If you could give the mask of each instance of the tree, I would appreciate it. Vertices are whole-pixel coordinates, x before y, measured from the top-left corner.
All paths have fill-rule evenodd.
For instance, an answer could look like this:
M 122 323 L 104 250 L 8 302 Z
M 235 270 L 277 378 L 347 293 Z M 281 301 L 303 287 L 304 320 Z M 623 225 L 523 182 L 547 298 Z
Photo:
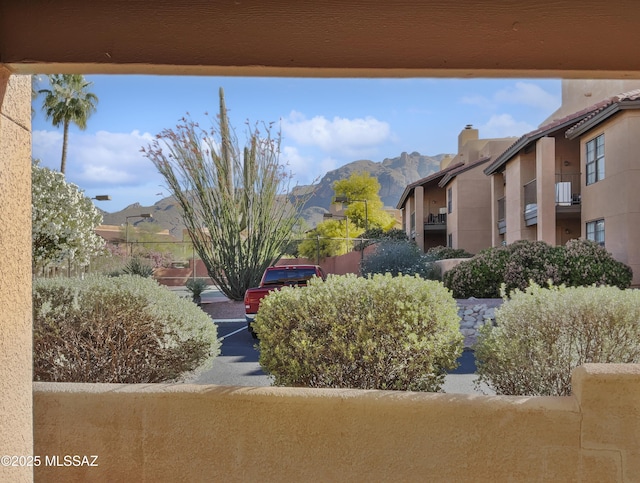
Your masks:
M 241 151 L 228 119 L 223 90 L 219 90 L 220 109 L 217 124 L 208 131 L 189 118 L 184 118 L 175 130 L 165 129 L 157 137 L 155 141 L 141 151 L 151 160 L 165 179 L 169 190 L 181 206 L 183 220 L 196 250 L 206 267 L 210 276 L 226 296 L 233 300 L 242 300 L 247 289 L 258 284 L 265 269 L 279 259 L 292 235 L 292 230 L 298 219 L 306 197 L 287 197 L 291 178 L 279 161 L 281 133 L 274 137 L 268 125 L 261 132 L 257 126 L 247 128 L 247 145 Z
M 318 258 L 322 259 L 326 257 L 345 254 L 351 250 L 351 246 L 346 237 L 346 220 L 332 219 L 318 224 L 315 229 L 308 232 L 306 238 L 300 242 L 298 249 L 300 255 L 311 260 Z M 357 237 L 361 230 L 356 227 L 349 219 L 349 233 L 350 237 Z
M 369 233 L 378 231 L 385 232 L 393 228 L 396 220 L 384 210 L 384 206 L 379 196 L 380 185 L 376 178 L 371 177 L 367 171 L 359 173 L 352 173 L 349 178 L 336 181 L 333 186 L 335 196 L 345 197 L 350 200 L 347 207 L 342 214 L 348 222 L 348 231 L 346 221 L 327 220 L 318 224 L 315 229 L 308 232 L 306 239 L 301 242 L 299 248 L 299 253 L 306 258 L 313 259 L 344 254 L 352 250 L 353 246 L 345 242 L 346 238 L 357 238 L 363 235 L 367 226 Z
M 40 166 L 38 161 L 34 160 L 32 166 L 32 258 L 34 273 L 50 264 L 58 264 L 65 261 L 73 262 L 82 266 L 89 263 L 90 257 L 100 252 L 105 243 L 95 232 L 95 227 L 102 222 L 102 216 L 94 205 L 75 184 L 66 182 L 63 174 Z
M 346 197 L 347 199 L 352 200 L 344 211 L 344 215 L 348 216 L 357 226 L 363 229 L 371 229 L 376 227 L 381 228 L 384 232 L 394 227 L 395 221 L 391 215 L 384 210 L 384 205 L 379 196 L 379 192 L 381 187 L 377 179 L 373 177 L 367 172 L 361 172 L 359 173 L 352 173 L 349 178 L 336 181 L 333 186 L 334 192 L 336 196 Z
M 38 92 L 45 95 L 43 107 L 47 119 L 51 119 L 53 127 L 63 126 L 63 141 L 60 172 L 64 174 L 66 169 L 66 164 L 69 126 L 72 122 L 82 130 L 86 129 L 87 120 L 96 110 L 98 99 L 96 95 L 88 91 L 93 83 L 85 80 L 84 76 L 75 74 L 54 74 L 48 76 L 50 89 L 43 89 Z

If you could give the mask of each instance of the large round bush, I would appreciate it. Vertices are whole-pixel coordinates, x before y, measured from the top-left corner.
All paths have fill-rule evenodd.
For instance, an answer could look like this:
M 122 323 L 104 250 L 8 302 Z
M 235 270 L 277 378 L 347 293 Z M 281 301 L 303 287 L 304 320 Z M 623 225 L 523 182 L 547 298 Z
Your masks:
M 568 286 L 609 285 L 625 288 L 629 287 L 632 279 L 632 271 L 628 266 L 614 259 L 606 249 L 591 241 L 585 240 L 572 240 L 565 246 L 552 246 L 540 241 L 529 241 L 521 240 L 507 246 L 490 248 L 482 251 L 476 257 L 461 263 L 444 274 L 443 282 L 453 293 L 455 298 L 499 298 L 503 283 L 507 294 L 516 289 L 524 290 L 531 281 L 540 285 L 546 285 L 549 281 L 556 285 L 564 284 Z
M 605 248 L 592 241 L 576 239 L 568 241 L 564 248 L 564 255 L 562 267 L 562 282 L 569 286 L 590 285 L 609 285 L 616 286 L 622 289 L 630 287 L 632 279 L 632 269 L 628 266 L 615 260 Z
M 470 258 L 474 255 L 465 250 L 442 246 L 436 246 L 428 249 L 426 253 L 426 259 L 432 261 L 449 259 L 460 258 Z
M 455 298 L 467 298 L 471 297 L 482 298 L 499 298 L 500 285 L 504 282 L 504 273 L 509 254 L 503 247 L 486 249 L 482 251 L 473 258 L 462 262 L 444 274 L 442 278 L 445 286 L 451 290 Z
M 410 276 L 393 277 L 388 274 L 363 278 L 352 275 L 340 276 L 329 276 L 325 282 L 319 279 L 311 279 L 307 287 L 286 287 L 263 298 L 254 326 L 260 341 L 260 365 L 274 377 L 274 385 L 291 386 L 431 391 L 438 391 L 444 381 L 445 371 L 456 367 L 456 361 L 462 350 L 457 304 L 441 283 Z
M 34 315 L 34 381 L 78 382 L 149 383 L 179 380 L 209 366 L 219 351 L 216 328 L 209 316 L 189 300 L 180 297 L 151 279 L 130 275 L 116 277 L 91 277 L 84 280 L 63 278 L 35 280 L 33 297 Z
M 416 275 L 426 279 L 436 279 L 436 273 L 433 263 L 425 256 L 415 244 L 407 240 L 389 240 L 380 241 L 375 247 L 375 251 L 365 256 L 360 263 L 360 272 L 364 276 L 389 273 L 392 275 Z
M 571 371 L 583 363 L 640 363 L 640 292 L 636 290 L 622 290 L 611 286 L 591 287 L 543 287 L 533 284 L 524 291 L 515 290 L 496 312 L 496 326 L 486 325 L 481 329 L 479 340 L 475 348 L 479 381 L 487 384 L 500 395 L 569 395 L 571 391 Z

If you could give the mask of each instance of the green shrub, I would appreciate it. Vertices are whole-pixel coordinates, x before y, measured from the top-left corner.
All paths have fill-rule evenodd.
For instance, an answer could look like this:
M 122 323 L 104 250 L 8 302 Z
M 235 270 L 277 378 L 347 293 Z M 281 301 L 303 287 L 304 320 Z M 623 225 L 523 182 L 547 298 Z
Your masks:
M 564 248 L 553 246 L 541 241 L 531 241 L 521 240 L 513 243 L 504 248 L 508 253 L 508 257 L 504 266 L 503 280 L 508 294 L 515 289 L 525 290 L 531 281 L 543 286 L 549 281 L 556 285 L 562 283 L 561 272 L 564 256 Z
M 500 296 L 500 287 L 505 284 L 507 294 L 516 289 L 524 290 L 532 281 L 544 287 L 550 280 L 555 285 L 564 284 L 568 286 L 613 285 L 623 289 L 629 287 L 632 277 L 632 271 L 628 266 L 615 260 L 610 253 L 594 242 L 585 240 L 572 240 L 563 247 L 554 247 L 540 241 L 529 241 L 521 240 L 507 246 L 491 248 L 481 251 L 476 257 L 461 263 L 444 274 L 443 282 L 453 293 L 455 298 L 496 298 Z
M 571 373 L 574 368 L 585 363 L 640 363 L 640 292 L 636 290 L 621 290 L 615 287 L 555 287 L 543 288 L 533 283 L 525 291 L 515 290 L 496 312 L 496 326 L 486 325 L 481 329 L 479 339 L 475 349 L 477 364 L 478 383 L 486 383 L 500 395 L 569 395 L 571 391 Z
M 90 277 L 84 280 L 60 278 L 52 279 L 37 279 L 34 284 L 33 302 L 34 312 L 34 381 L 80 382 L 147 383 L 171 381 L 183 379 L 192 371 L 205 369 L 219 352 L 216 328 L 209 316 L 191 302 L 181 298 L 153 280 L 135 276 L 126 275 L 118 277 Z
M 384 240 L 377 244 L 373 253 L 365 255 L 360 264 L 360 272 L 364 276 L 389 273 L 393 275 L 405 274 L 406 275 L 416 275 L 426 279 L 436 279 L 436 274 L 433 264 L 428 261 L 414 243 L 408 241 L 394 240 Z
M 562 266 L 562 282 L 569 286 L 590 285 L 609 285 L 616 286 L 622 289 L 629 287 L 632 280 L 632 271 L 630 267 L 620 262 L 616 261 L 606 249 L 593 241 L 576 239 L 568 241 L 565 247 L 565 255 Z
M 311 279 L 307 287 L 288 287 L 272 292 L 262 300 L 254 326 L 260 341 L 260 365 L 273 376 L 275 385 L 318 387 L 427 391 L 438 391 L 444 381 L 445 371 L 456 367 L 456 361 L 462 351 L 462 337 L 460 333 L 456 302 L 440 283 L 409 276 L 392 277 L 388 274 L 364 278 L 353 275 L 329 276 L 325 283 L 318 279 Z
M 359 237 L 361 240 L 354 245 L 354 250 L 362 250 L 367 246 L 386 240 L 409 241 L 408 237 L 404 230 L 396 228 L 391 229 L 386 231 L 379 227 L 374 227 L 363 232 Z
M 186 286 L 187 291 L 191 292 L 194 297 L 200 296 L 209 286 L 206 280 L 199 278 L 191 278 L 187 280 L 185 287 Z
M 482 251 L 473 258 L 462 262 L 444 274 L 442 278 L 444 285 L 452 291 L 455 298 L 467 298 L 471 297 L 482 298 L 496 298 L 500 296 L 500 287 L 504 280 L 504 270 L 510 254 L 501 246 L 500 248 L 490 248 Z
M 442 246 L 437 246 L 428 249 L 425 255 L 428 260 L 433 261 L 448 259 L 461 258 L 470 258 L 474 256 L 463 249 L 456 249 L 448 247 Z
M 127 263 L 121 271 L 125 274 L 132 275 L 136 275 L 147 278 L 151 277 L 153 274 L 153 267 L 149 263 L 144 261 L 139 257 L 132 257 Z

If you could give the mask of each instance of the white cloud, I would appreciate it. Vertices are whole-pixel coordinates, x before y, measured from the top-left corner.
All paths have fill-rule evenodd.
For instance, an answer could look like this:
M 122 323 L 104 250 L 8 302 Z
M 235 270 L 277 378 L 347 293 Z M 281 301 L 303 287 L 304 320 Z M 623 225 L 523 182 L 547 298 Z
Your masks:
M 512 86 L 498 90 L 492 96 L 475 95 L 465 96 L 459 99 L 459 103 L 470 105 L 489 110 L 495 110 L 499 109 L 506 104 L 533 107 L 550 113 L 556 110 L 561 104 L 561 99 L 549 93 L 537 84 L 519 81 Z
M 517 121 L 509 114 L 492 115 L 486 124 L 479 126 L 479 130 L 482 134 L 482 138 L 497 138 L 514 136 L 518 137 L 525 133 L 529 132 L 537 128 L 526 122 Z
M 154 140 L 152 135 L 135 131 L 128 133 L 113 133 L 99 130 L 96 134 L 74 133 L 69 136 L 66 177 L 71 181 L 86 189 L 97 187 L 105 187 L 126 185 L 133 186 L 146 182 L 150 176 L 159 176 L 154 166 L 139 150 Z M 41 159 L 44 165 L 59 170 L 62 141 L 62 135 L 54 131 L 33 131 L 33 156 Z
M 349 119 L 335 116 L 331 121 L 322 116 L 316 116 L 308 120 L 304 115 L 293 110 L 288 118 L 282 120 L 282 129 L 285 141 L 293 141 L 301 145 L 319 147 L 323 152 L 350 157 L 363 156 L 375 152 L 376 147 L 390 138 L 391 132 L 389 124 L 369 116 L 362 118 Z
M 472 96 L 465 96 L 460 99 L 460 103 L 474 106 L 479 107 L 485 109 L 492 109 L 496 107 L 494 102 L 487 98 L 488 97 L 477 95 Z
M 551 112 L 557 109 L 560 105 L 560 99 L 544 90 L 538 85 L 532 83 L 522 82 L 516 82 L 515 86 L 500 90 L 494 96 L 494 100 L 499 103 L 516 104 L 531 106 L 547 111 Z
M 310 184 L 314 179 L 314 168 L 312 158 L 303 156 L 296 147 L 290 146 L 283 146 L 281 151 L 280 162 L 286 165 L 286 169 L 291 172 L 295 180 L 300 184 Z
M 286 146 L 282 148 L 282 154 L 279 161 L 286 164 L 287 170 L 291 172 L 294 182 L 301 185 L 316 183 L 329 171 L 336 169 L 341 165 L 337 160 L 330 157 L 324 158 L 318 162 L 311 156 L 304 156 L 296 147 L 290 146 Z

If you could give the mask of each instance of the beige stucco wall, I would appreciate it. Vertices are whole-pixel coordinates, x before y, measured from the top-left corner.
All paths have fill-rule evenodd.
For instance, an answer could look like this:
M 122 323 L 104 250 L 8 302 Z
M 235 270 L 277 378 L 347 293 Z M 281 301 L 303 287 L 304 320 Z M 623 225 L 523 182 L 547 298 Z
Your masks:
M 414 191 L 415 209 L 415 242 L 418 248 L 423 252 L 425 248 L 424 227 L 425 210 L 424 201 L 424 188 L 421 186 L 416 186 Z
M 536 157 L 535 168 L 537 208 L 538 209 L 537 238 L 538 241 L 543 241 L 551 245 L 556 245 L 556 208 L 555 204 L 556 194 L 555 182 L 556 162 L 555 139 L 552 137 L 543 137 L 536 142 L 535 153 Z
M 457 213 L 456 226 L 451 228 L 455 231 L 454 242 L 454 248 L 462 248 L 471 253 L 475 254 L 482 250 L 491 246 L 491 193 L 490 180 L 482 171 L 483 166 L 462 173 L 457 176 L 455 185 L 457 204 L 454 208 Z M 450 186 L 454 186 L 452 182 Z
M 31 311 L 31 192 L 30 131 L 31 127 L 30 96 L 31 76 L 9 76 L 9 72 L 0 65 L 0 158 L 2 165 L 0 172 L 0 224 L 3 228 L 0 237 L 0 252 L 4 254 L 0 269 L 0 304 L 4 309 L 0 315 L 0 455 L 32 455 L 32 419 L 31 358 L 32 336 Z M 13 468 L 0 465 L 0 481 L 30 481 L 32 468 Z
M 634 273 L 633 286 L 640 285 L 640 206 L 638 191 L 640 184 L 640 166 L 637 161 L 640 150 L 640 138 L 637 134 L 640 130 L 640 112 L 635 110 L 623 112 L 580 137 L 581 152 L 581 172 L 585 173 L 585 143 L 604 132 L 605 138 L 605 178 L 587 187 L 585 177 L 582 175 L 582 235 L 586 237 L 585 226 L 587 222 L 605 218 L 605 248 L 618 260 L 631 266 Z
M 401 392 L 287 388 L 251 388 L 183 385 L 152 385 L 34 384 L 35 453 L 43 455 L 98 455 L 98 467 L 62 468 L 41 466 L 36 469 L 36 480 L 93 481 L 440 481 L 555 481 L 570 482 L 637 481 L 640 475 L 640 365 L 588 365 L 574 372 L 575 397 L 505 397 Z

